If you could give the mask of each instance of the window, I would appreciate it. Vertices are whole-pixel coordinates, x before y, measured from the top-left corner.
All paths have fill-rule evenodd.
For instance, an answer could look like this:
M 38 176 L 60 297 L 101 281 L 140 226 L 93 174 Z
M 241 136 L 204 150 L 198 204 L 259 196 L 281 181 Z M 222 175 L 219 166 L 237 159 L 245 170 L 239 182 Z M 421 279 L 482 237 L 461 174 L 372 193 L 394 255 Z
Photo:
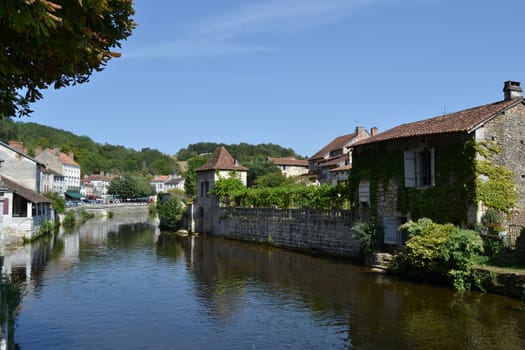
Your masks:
M 362 205 L 366 205 L 370 204 L 370 185 L 368 180 L 361 180 L 359 184 L 359 191 L 358 193 L 359 201 Z
M 200 196 L 203 197 L 208 196 L 209 188 L 209 181 L 202 181 L 200 185 Z
M 413 151 L 414 150 L 404 152 L 404 165 L 405 187 L 412 187 L 421 188 L 433 186 L 435 185 L 434 172 L 434 148 L 428 149 Z

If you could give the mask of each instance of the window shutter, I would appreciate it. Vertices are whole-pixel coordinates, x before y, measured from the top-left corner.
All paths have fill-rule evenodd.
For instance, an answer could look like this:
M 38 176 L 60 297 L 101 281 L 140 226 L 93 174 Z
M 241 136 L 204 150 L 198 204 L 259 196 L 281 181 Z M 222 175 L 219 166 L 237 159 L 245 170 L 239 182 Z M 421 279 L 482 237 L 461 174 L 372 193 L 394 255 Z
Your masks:
M 4 198 L 3 205 L 3 215 L 8 215 L 9 213 L 9 198 Z
M 416 155 L 414 151 L 404 151 L 404 171 L 405 183 L 405 187 L 416 187 L 416 166 L 415 161 Z
M 370 185 L 368 180 L 361 180 L 359 184 L 359 190 L 358 194 L 359 200 L 362 203 L 370 203 Z

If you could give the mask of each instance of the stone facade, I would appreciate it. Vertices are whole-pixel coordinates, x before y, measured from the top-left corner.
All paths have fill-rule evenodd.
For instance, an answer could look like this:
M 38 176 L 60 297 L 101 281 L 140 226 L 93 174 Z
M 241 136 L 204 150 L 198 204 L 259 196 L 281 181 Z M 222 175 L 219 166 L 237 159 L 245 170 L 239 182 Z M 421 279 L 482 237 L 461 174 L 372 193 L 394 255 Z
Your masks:
M 514 184 L 519 196 L 519 201 L 508 223 L 512 225 L 525 225 L 525 101 L 520 95 L 521 89 L 518 82 L 506 82 L 504 90 L 505 100 L 399 126 L 355 144 L 352 152 L 354 165 L 352 171 L 359 184 L 364 183 L 369 184 L 368 192 L 360 187 L 355 189 L 355 193 L 364 194 L 366 198 L 372 198 L 372 203 L 356 198 L 363 216 L 367 210 L 381 225 L 386 218 L 392 224 L 425 216 L 439 222 L 449 222 L 466 226 L 477 223 L 486 209 L 483 204 L 473 201 L 476 190 L 476 160 L 482 156 L 474 150 L 473 145 L 485 142 L 496 143 L 499 147 L 499 151 L 491 161 L 512 171 L 514 175 Z M 516 90 L 511 94 L 507 93 L 509 83 Z M 373 200 L 369 188 L 375 188 L 376 192 Z
M 506 111 L 497 117 L 492 119 L 482 127 L 476 130 L 476 141 L 480 142 L 484 141 L 493 142 L 499 146 L 501 151 L 496 156 L 493 160 L 497 165 L 501 165 L 512 171 L 514 175 L 514 182 L 519 198 L 517 208 L 513 210 L 510 222 L 513 224 L 525 226 L 525 105 L 520 104 Z

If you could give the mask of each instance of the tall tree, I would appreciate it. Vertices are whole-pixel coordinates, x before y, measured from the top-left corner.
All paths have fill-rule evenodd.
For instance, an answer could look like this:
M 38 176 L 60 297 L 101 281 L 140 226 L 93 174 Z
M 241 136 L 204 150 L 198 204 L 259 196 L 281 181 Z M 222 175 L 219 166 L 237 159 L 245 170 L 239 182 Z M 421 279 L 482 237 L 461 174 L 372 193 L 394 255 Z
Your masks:
M 25 116 L 32 113 L 28 105 L 42 98 L 41 90 L 52 86 L 56 89 L 71 85 L 87 82 L 92 72 L 103 70 L 110 59 L 121 55 L 115 49 L 121 47 L 121 42 L 129 36 L 136 24 L 131 17 L 134 13 L 132 0 L 1 0 L 0 5 L 0 118 L 15 116 Z

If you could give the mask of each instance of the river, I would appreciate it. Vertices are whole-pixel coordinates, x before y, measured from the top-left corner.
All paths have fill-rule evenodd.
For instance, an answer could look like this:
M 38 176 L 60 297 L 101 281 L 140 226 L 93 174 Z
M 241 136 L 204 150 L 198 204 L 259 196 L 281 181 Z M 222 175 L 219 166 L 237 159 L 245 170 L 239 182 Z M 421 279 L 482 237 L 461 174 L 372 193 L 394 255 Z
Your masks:
M 204 236 L 180 238 L 162 235 L 155 223 L 139 217 L 128 218 L 117 217 L 110 220 L 92 220 L 73 233 L 61 233 L 48 242 L 37 243 L 4 253 L 4 270 L 23 284 L 26 293 L 16 320 L 14 340 L 16 349 L 340 349 L 525 349 L 525 303 L 510 298 L 474 292 L 461 294 L 449 289 L 401 281 L 342 260 L 315 257 L 270 247 Z

